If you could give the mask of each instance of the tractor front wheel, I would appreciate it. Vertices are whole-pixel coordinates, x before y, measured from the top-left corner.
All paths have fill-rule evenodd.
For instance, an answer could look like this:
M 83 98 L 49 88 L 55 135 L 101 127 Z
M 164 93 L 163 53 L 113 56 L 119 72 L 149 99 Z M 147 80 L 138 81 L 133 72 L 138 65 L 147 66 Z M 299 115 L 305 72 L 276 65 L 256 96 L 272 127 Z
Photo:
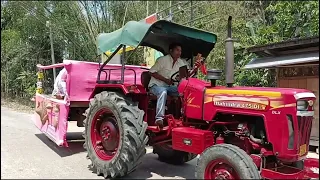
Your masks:
M 236 146 L 228 144 L 218 144 L 206 149 L 201 155 L 197 162 L 196 171 L 195 175 L 196 179 L 261 179 L 260 174 L 256 166 L 250 156 L 246 154 L 246 152 Z
M 148 140 L 148 138 L 145 133 L 148 124 L 143 121 L 144 112 L 138 108 L 137 103 L 132 102 L 129 98 L 114 92 L 102 92 L 94 97 L 85 113 L 86 117 L 84 121 L 85 130 L 84 133 L 85 142 L 84 147 L 87 151 L 88 155 L 87 156 L 92 162 L 91 168 L 96 171 L 98 175 L 102 175 L 106 178 L 110 177 L 112 178 L 125 176 L 127 174 L 131 172 L 141 163 L 141 159 L 146 152 L 145 146 Z
M 154 145 L 153 148 L 153 153 L 158 154 L 159 160 L 163 162 L 165 162 L 169 164 L 180 165 L 185 163 L 186 162 L 190 161 L 196 157 L 197 157 L 197 154 L 194 154 L 186 152 L 176 150 L 172 149 L 171 145 L 170 145 L 166 143 L 162 143 L 164 144 Z

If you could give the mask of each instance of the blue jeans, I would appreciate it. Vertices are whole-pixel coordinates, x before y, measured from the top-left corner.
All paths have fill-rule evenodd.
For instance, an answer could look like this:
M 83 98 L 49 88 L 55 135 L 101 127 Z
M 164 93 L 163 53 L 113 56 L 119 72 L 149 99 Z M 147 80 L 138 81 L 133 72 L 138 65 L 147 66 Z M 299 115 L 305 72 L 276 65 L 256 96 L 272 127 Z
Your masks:
M 159 86 L 155 85 L 151 87 L 150 90 L 151 93 L 157 96 L 156 114 L 156 121 L 161 120 L 163 120 L 165 113 L 165 109 L 166 105 L 167 95 L 174 96 L 178 96 L 179 94 L 176 86 Z

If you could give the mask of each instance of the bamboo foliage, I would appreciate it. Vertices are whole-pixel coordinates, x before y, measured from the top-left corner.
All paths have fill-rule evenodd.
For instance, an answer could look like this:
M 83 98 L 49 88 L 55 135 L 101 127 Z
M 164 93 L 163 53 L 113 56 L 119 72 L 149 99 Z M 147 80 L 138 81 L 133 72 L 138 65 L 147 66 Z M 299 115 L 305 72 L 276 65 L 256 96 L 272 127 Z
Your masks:
M 225 54 L 224 41 L 226 34 L 227 16 L 233 16 L 233 36 L 239 40 L 235 45 L 235 69 L 236 83 L 240 85 L 261 86 L 272 86 L 272 75 L 269 71 L 263 70 L 241 71 L 241 69 L 253 56 L 245 51 L 247 47 L 260 44 L 275 42 L 294 37 L 301 37 L 319 35 L 319 1 L 236 1 L 232 2 L 214 1 L 193 1 L 191 6 L 191 1 L 172 1 L 172 8 L 169 7 L 171 1 L 149 1 L 147 6 L 147 1 L 32 1 L 28 2 L 6 1 L 1 1 L 1 88 L 2 94 L 12 97 L 18 97 L 28 98 L 35 93 L 36 74 L 35 65 L 39 63 L 46 65 L 51 63 L 49 31 L 45 21 L 50 21 L 53 38 L 54 53 L 57 64 L 65 58 L 79 60 L 95 61 L 97 55 L 96 38 L 99 33 L 106 32 L 111 32 L 122 27 L 124 23 L 132 20 L 139 21 L 146 17 L 147 13 L 152 14 L 157 11 L 162 20 L 168 18 L 170 10 L 173 16 L 172 21 L 177 23 L 202 29 L 215 33 L 218 37 L 218 43 L 207 59 L 208 68 L 224 69 Z M 128 63 L 137 64 L 143 62 L 143 51 L 139 50 Z M 52 84 L 52 72 L 48 72 L 47 84 Z

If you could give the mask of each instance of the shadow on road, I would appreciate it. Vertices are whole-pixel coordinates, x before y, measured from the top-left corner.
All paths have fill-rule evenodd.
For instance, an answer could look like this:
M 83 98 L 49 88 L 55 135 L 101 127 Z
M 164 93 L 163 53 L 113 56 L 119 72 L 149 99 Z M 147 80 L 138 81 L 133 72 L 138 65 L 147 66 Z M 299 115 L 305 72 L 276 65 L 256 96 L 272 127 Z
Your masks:
M 196 159 L 183 165 L 176 166 L 174 165 L 167 164 L 158 160 L 158 156 L 152 153 L 148 153 L 143 157 L 142 162 L 142 164 L 137 167 L 137 169 L 128 175 L 124 177 L 118 178 L 116 179 L 171 179 L 194 179 L 195 168 L 194 163 L 195 165 Z M 88 169 L 93 172 L 92 173 L 96 174 L 96 170 L 88 166 Z M 104 179 L 101 174 L 100 176 L 103 180 Z
M 196 159 L 182 165 L 178 166 L 172 165 L 159 161 L 157 155 L 152 153 L 147 153 L 142 160 L 142 164 L 138 166 L 138 168 L 133 172 L 126 176 L 120 179 L 150 179 L 148 178 L 155 179 L 165 178 L 176 179 L 194 179 L 195 163 Z M 36 134 L 34 135 L 44 143 L 52 150 L 56 153 L 61 157 L 71 156 L 78 153 L 85 152 L 83 145 L 84 141 L 80 132 L 68 132 L 67 136 L 69 147 L 67 148 L 63 147 L 59 147 L 53 142 L 44 134 Z M 94 172 L 91 173 L 96 174 L 96 171 L 89 167 L 87 168 Z M 103 177 L 100 178 L 104 179 Z M 73 141 L 68 141 L 71 140 Z
M 176 165 L 170 165 L 163 162 L 159 161 L 157 156 L 152 153 L 147 153 L 144 157 L 142 161 L 142 164 L 138 166 L 138 167 L 135 171 L 124 177 L 118 178 L 116 179 L 150 179 L 164 179 L 162 178 L 169 179 L 194 179 L 195 167 L 195 166 L 189 163 L 185 163 L 184 165 L 174 166 Z M 97 174 L 95 170 L 89 167 L 90 170 L 94 172 L 91 173 Z M 100 177 L 104 179 L 102 176 Z
M 59 155 L 59 156 L 64 157 L 70 156 L 78 153 L 85 152 L 85 149 L 83 148 L 84 140 L 82 137 L 81 132 L 68 132 L 67 134 L 67 138 L 69 147 L 68 148 L 64 147 L 59 147 L 53 142 L 44 134 L 35 134 L 35 136 L 41 140 L 44 143 L 52 150 Z
M 166 178 L 179 179 L 183 178 L 184 179 L 194 179 L 195 167 L 192 162 L 196 160 L 192 161 L 184 164 L 185 165 L 170 165 L 166 163 L 162 162 L 158 160 L 158 156 L 152 153 L 149 153 L 144 156 L 142 163 L 135 171 L 130 174 L 126 176 L 121 178 L 122 179 L 146 179 L 150 178 L 154 179 L 155 178 L 157 179 L 165 177 Z

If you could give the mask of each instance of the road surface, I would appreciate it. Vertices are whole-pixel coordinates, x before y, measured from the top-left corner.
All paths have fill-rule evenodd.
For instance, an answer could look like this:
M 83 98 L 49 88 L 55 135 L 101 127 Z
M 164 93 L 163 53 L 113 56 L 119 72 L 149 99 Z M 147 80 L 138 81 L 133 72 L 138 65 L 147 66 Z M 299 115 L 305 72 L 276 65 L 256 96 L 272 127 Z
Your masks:
M 83 148 L 83 141 L 69 143 L 70 148 L 60 148 L 56 146 L 34 126 L 31 118 L 31 114 L 14 111 L 5 107 L 1 106 L 1 179 L 23 179 L 27 178 L 38 179 L 96 179 L 102 179 L 104 178 L 91 172 L 88 168 L 90 161 L 86 159 L 86 153 Z M 194 160 L 182 166 L 174 166 L 163 163 L 157 160 L 157 155 L 153 154 L 151 148 L 148 148 L 142 163 L 135 172 L 126 177 L 132 179 L 190 179 L 194 178 L 194 171 L 196 160 Z M 81 132 L 75 135 L 81 136 Z M 75 131 L 76 127 L 71 130 Z

